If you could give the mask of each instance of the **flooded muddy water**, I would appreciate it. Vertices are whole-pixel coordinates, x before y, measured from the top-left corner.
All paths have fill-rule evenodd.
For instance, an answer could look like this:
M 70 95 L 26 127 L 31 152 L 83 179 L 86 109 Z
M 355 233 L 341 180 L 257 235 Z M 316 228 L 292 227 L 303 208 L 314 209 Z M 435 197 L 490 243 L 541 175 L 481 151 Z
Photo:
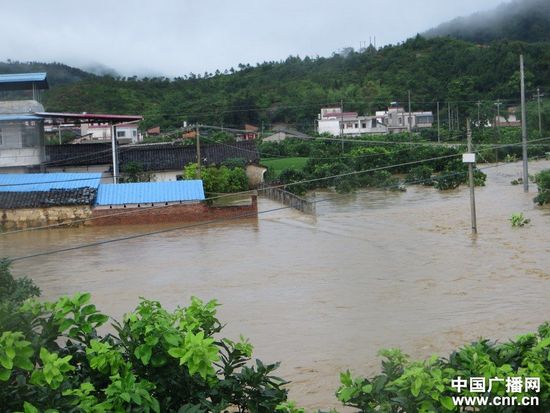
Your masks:
M 32 277 L 42 289 L 45 300 L 80 291 L 91 291 L 100 310 L 117 317 L 132 309 L 140 296 L 156 299 L 169 307 L 187 304 L 192 294 L 203 299 L 217 298 L 222 304 L 218 314 L 227 325 L 225 335 L 236 338 L 242 332 L 255 346 L 255 355 L 265 361 L 281 361 L 280 375 L 292 381 L 290 397 L 308 408 L 338 407 L 334 394 L 338 384 L 338 372 L 348 369 L 360 374 L 373 374 L 379 370 L 378 349 L 396 346 L 415 357 L 449 353 L 451 349 L 482 336 L 503 340 L 532 330 L 550 317 L 550 209 L 537 208 L 532 201 L 537 187 L 532 184 L 530 194 L 524 194 L 522 186 L 511 186 L 510 181 L 522 175 L 520 162 L 488 169 L 487 187 L 476 189 L 479 236 L 471 237 L 468 188 L 442 193 L 431 188 L 411 187 L 405 192 L 363 191 L 343 197 L 331 192 L 319 192 L 314 195 L 319 201 L 316 218 L 288 210 L 260 214 L 258 219 L 198 227 L 14 262 L 13 273 Z M 165 228 L 144 226 L 44 230 L 0 236 L 1 255 L 15 257 Z M 512 228 L 508 219 L 512 213 L 522 211 L 532 222 L 525 228 Z M 530 163 L 531 172 L 550 167 L 549 160 Z M 279 207 L 272 202 L 260 200 L 259 211 Z

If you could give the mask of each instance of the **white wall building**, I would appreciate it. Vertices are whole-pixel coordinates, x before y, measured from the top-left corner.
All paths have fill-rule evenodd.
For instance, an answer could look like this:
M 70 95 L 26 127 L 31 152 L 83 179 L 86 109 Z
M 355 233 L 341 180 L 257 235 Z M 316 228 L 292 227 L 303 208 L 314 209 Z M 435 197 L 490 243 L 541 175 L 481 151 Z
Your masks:
M 0 168 L 4 172 L 25 172 L 27 168 L 36 167 L 45 160 L 44 125 L 42 118 L 35 116 L 33 112 L 43 112 L 44 108 L 41 104 L 33 100 L 23 100 L 19 101 L 10 101 L 0 102 Z
M 407 131 L 411 129 L 432 127 L 433 121 L 433 115 L 431 111 L 417 112 L 405 112 L 403 108 L 393 104 L 385 111 L 377 111 L 375 116 L 359 116 L 357 112 L 343 112 L 340 107 L 321 108 L 321 112 L 318 116 L 318 133 L 327 133 L 337 137 L 341 134 L 349 136 L 355 136 L 367 134 L 383 134 Z
M 377 119 L 376 116 L 359 116 L 357 112 L 343 112 L 341 108 L 336 107 L 330 108 L 322 108 L 318 118 L 318 132 L 330 134 L 334 136 L 339 136 L 342 131 L 342 135 L 353 136 L 357 136 L 365 134 L 384 134 L 388 132 L 388 128 Z
M 81 124 L 81 134 L 82 138 L 78 142 L 95 141 L 111 141 L 111 125 L 107 124 Z M 127 123 L 125 124 L 120 124 L 116 125 L 116 129 L 117 139 L 119 143 L 137 143 L 142 140 L 142 136 L 139 132 L 137 123 Z

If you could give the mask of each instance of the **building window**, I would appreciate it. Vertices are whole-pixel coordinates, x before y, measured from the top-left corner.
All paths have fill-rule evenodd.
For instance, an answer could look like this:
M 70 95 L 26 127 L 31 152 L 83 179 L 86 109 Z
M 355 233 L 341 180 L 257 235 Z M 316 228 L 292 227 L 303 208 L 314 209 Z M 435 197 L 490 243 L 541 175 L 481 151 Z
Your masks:
M 354 128 L 358 128 L 358 123 L 355 123 L 354 126 Z
M 416 116 L 416 123 L 419 124 L 429 124 L 433 122 L 433 117 L 428 115 L 424 115 L 426 116 Z
M 125 131 L 117 131 L 117 137 L 119 138 L 124 137 L 126 136 Z
M 363 122 L 362 124 L 362 128 L 365 129 L 366 129 L 367 125 L 367 124 Z
M 377 123 L 376 119 L 372 119 L 371 122 L 371 128 L 374 129 L 377 127 Z
M 133 137 L 136 137 L 137 136 L 137 132 L 138 131 L 134 130 L 132 132 Z

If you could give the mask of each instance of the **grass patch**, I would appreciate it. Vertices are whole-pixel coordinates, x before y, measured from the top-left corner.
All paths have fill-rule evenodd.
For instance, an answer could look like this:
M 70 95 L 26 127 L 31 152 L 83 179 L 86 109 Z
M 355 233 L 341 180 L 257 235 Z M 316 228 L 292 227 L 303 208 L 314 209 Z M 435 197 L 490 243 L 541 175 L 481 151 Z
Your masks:
M 261 164 L 273 170 L 274 176 L 278 177 L 281 172 L 286 169 L 293 169 L 301 171 L 305 166 L 307 162 L 308 158 L 306 157 L 289 157 L 287 158 L 267 158 L 261 160 Z

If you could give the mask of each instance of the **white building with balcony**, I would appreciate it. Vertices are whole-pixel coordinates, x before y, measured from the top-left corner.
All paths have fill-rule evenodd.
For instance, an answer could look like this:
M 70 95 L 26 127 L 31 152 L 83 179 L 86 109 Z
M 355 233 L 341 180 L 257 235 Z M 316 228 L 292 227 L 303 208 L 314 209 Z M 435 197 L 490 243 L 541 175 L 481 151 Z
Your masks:
M 338 136 L 341 134 L 348 136 L 358 136 L 366 134 L 384 134 L 388 132 L 388 128 L 377 119 L 376 116 L 359 116 L 357 112 L 343 112 L 340 107 L 332 107 L 330 108 L 322 108 L 321 112 L 318 116 L 318 134 L 327 133 L 334 136 Z
M 343 112 L 340 107 L 332 107 L 322 108 L 317 120 L 318 128 L 318 134 L 327 133 L 334 136 L 344 135 L 349 136 L 356 136 L 372 134 L 382 134 L 402 132 L 413 129 L 426 128 L 432 127 L 433 121 L 433 115 L 431 111 L 413 112 L 407 112 L 401 107 L 394 103 L 385 111 L 377 111 L 375 116 L 361 116 L 356 112 Z

